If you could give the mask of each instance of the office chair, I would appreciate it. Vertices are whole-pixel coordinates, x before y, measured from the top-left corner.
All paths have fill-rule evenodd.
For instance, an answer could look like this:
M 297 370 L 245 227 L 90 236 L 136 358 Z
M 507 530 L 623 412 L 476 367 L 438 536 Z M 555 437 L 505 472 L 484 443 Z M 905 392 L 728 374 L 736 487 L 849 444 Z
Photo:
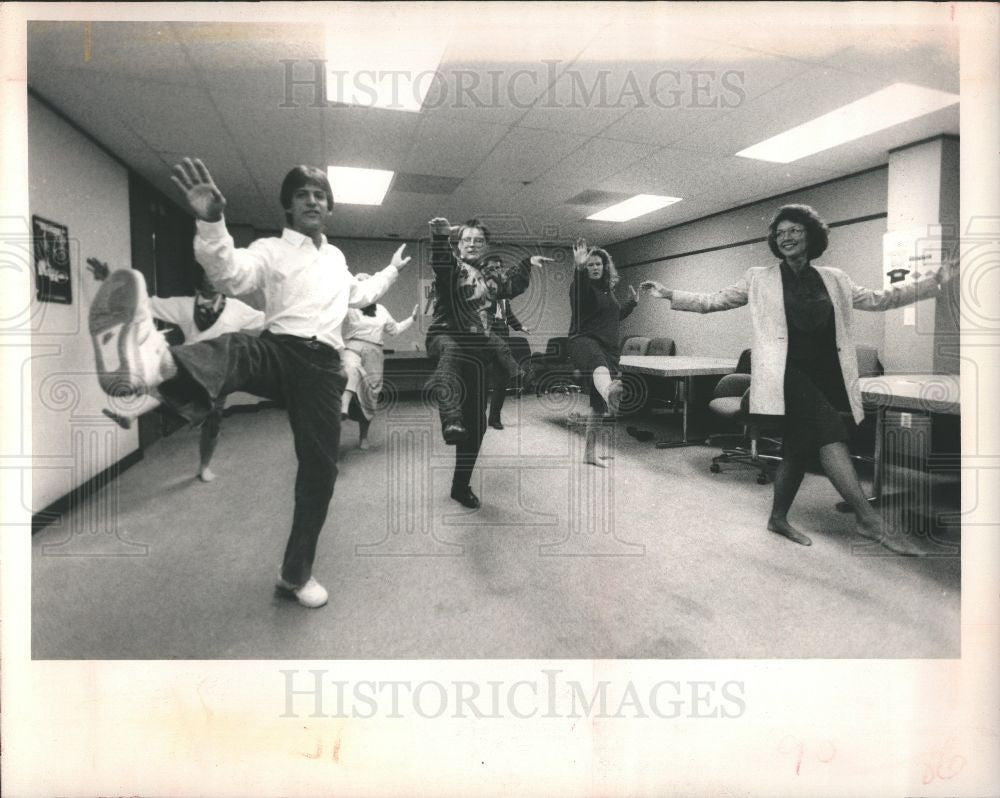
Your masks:
M 751 419 L 749 412 L 750 366 L 750 349 L 742 351 L 735 373 L 724 376 L 717 385 L 708 406 L 710 411 L 728 422 L 742 425 L 742 432 L 738 434 L 726 434 L 711 436 L 705 444 L 712 445 L 723 439 L 736 439 L 739 443 L 729 446 L 723 445 L 721 454 L 714 457 L 709 469 L 713 473 L 720 473 L 722 463 L 741 463 L 758 469 L 757 484 L 766 484 L 771 480 L 767 468 L 781 461 L 781 456 L 770 453 L 762 453 L 759 446 L 762 442 L 773 447 L 780 446 L 780 440 L 763 436 L 760 422 Z

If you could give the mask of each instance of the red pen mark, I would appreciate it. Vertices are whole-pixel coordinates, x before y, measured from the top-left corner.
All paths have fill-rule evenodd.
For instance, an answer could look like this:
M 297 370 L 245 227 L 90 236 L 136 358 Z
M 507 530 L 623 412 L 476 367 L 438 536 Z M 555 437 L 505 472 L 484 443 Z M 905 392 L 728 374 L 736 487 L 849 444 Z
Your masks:
M 341 741 L 339 737 L 338 737 L 333 746 L 332 759 L 333 763 L 339 763 L 339 754 L 341 746 Z
M 950 20 L 954 22 L 955 8 L 955 7 L 953 3 L 950 7 Z
M 322 742 L 321 738 L 317 736 L 316 743 L 316 749 L 315 754 L 311 754 L 305 753 L 301 754 L 306 758 L 313 759 L 319 759 L 322 755 Z
M 830 740 L 826 739 L 822 740 L 807 752 L 807 748 L 805 742 L 789 735 L 784 738 L 779 748 L 779 753 L 790 754 L 795 757 L 795 775 L 801 775 L 802 764 L 804 760 L 810 759 L 814 756 L 817 761 L 823 764 L 827 764 L 835 758 L 837 751 L 835 744 Z
M 949 738 L 944 744 L 923 754 L 923 764 L 922 783 L 928 784 L 938 779 L 947 780 L 956 777 L 964 768 L 967 761 L 965 757 L 952 752 L 953 738 Z

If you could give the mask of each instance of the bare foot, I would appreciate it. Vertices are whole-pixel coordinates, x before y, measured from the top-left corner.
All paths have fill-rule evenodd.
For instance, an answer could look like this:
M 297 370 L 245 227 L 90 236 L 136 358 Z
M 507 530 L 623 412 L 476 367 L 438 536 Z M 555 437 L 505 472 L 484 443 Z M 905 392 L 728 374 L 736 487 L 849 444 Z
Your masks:
M 877 542 L 887 549 L 900 555 L 920 557 L 927 554 L 906 534 L 879 519 L 874 522 L 857 522 L 856 531 L 862 536 Z
M 768 530 L 781 535 L 803 546 L 811 546 L 812 542 L 811 539 L 791 526 L 786 519 L 781 519 L 771 516 L 767 526 Z
M 591 457 L 585 457 L 584 462 L 599 468 L 607 468 L 607 465 L 602 462 L 597 458 Z
M 359 442 L 359 449 L 367 451 L 370 447 L 370 444 L 367 438 L 362 438 Z
M 216 479 L 216 474 L 208 467 L 206 467 L 201 469 L 198 475 L 199 479 L 203 482 L 207 483 L 211 482 Z

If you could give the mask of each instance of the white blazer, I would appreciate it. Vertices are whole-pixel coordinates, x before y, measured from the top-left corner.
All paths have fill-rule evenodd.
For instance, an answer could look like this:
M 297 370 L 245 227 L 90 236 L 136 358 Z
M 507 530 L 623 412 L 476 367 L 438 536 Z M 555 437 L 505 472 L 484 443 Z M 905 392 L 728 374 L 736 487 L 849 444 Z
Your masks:
M 726 310 L 749 304 L 752 318 L 752 362 L 753 376 L 750 389 L 750 413 L 783 415 L 785 411 L 783 387 L 788 345 L 788 335 L 780 265 L 750 268 L 738 282 L 715 293 L 705 294 L 674 290 L 671 309 L 704 313 Z M 884 290 L 874 290 L 855 285 L 847 274 L 839 268 L 813 266 L 823 279 L 833 305 L 839 361 L 854 420 L 859 423 L 864 419 L 850 309 L 883 311 L 939 295 L 940 289 L 934 276 Z

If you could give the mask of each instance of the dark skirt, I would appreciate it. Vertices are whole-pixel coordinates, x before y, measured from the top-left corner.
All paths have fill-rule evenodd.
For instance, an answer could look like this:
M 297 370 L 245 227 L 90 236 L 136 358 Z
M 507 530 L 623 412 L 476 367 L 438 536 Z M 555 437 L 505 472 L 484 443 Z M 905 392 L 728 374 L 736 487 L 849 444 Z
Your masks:
M 854 423 L 839 366 L 830 363 L 814 365 L 788 362 L 786 366 L 784 381 L 784 396 L 785 408 L 783 440 L 783 452 L 791 457 L 807 455 L 830 443 L 847 442 Z
M 594 370 L 602 366 L 607 368 L 612 378 L 618 376 L 619 354 L 613 350 L 605 347 L 596 339 L 586 335 L 577 335 L 569 338 L 567 345 L 568 354 L 575 368 L 582 373 L 589 383 L 590 406 L 595 412 L 602 413 L 607 411 L 606 403 L 594 386 L 592 376 Z

